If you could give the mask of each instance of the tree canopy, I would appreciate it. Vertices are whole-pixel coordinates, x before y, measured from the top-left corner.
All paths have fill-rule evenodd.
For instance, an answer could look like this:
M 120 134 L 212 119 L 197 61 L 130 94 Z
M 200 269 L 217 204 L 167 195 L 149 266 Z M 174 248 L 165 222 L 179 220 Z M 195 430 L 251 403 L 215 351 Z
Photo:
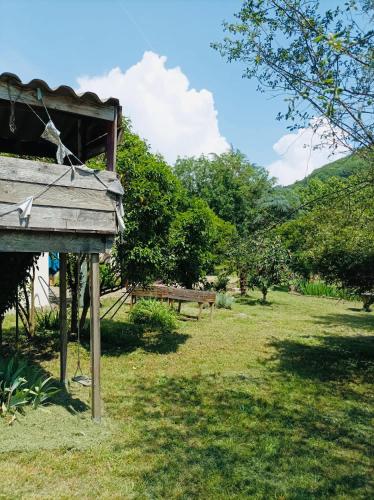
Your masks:
M 239 151 L 230 151 L 220 155 L 204 156 L 180 159 L 176 162 L 174 171 L 190 195 L 204 199 L 212 210 L 222 219 L 236 226 L 237 230 L 241 233 L 248 229 L 255 222 L 255 211 L 261 201 L 271 193 L 274 182 L 266 170 L 253 164 Z
M 283 95 L 287 105 L 286 111 L 278 114 L 279 119 L 284 118 L 291 121 L 290 129 L 311 124 L 316 128 L 324 123 L 324 139 L 336 147 L 342 144 L 350 149 L 361 148 L 372 150 L 374 142 L 374 108 L 373 47 L 374 31 L 372 27 L 374 5 L 371 0 L 359 2 L 352 0 L 324 12 L 318 0 L 246 0 L 232 22 L 223 23 L 227 35 L 222 42 L 213 44 L 229 62 L 238 61 L 244 65 L 243 77 L 257 79 L 261 91 L 270 91 Z

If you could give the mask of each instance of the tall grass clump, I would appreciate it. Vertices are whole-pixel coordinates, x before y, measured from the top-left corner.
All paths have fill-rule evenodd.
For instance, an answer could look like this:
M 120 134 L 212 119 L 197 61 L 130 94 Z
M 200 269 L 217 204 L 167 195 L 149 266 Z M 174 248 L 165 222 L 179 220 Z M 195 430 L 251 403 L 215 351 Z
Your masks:
M 333 285 L 326 284 L 325 282 L 317 280 L 315 281 L 301 280 L 296 284 L 297 291 L 303 295 L 304 295 L 335 298 L 338 299 L 352 300 L 356 298 L 345 290 L 340 289 Z
M 234 302 L 234 298 L 231 296 L 225 293 L 218 293 L 216 297 L 216 308 L 232 309 L 232 306 Z
M 48 310 L 42 311 L 37 313 L 36 318 L 36 331 L 43 333 L 50 331 L 55 331 L 59 330 L 60 321 L 59 320 L 59 311 L 56 307 Z
M 141 326 L 148 331 L 159 331 L 163 333 L 169 333 L 176 329 L 177 323 L 176 314 L 172 309 L 161 302 L 153 299 L 142 299 L 138 302 L 137 302 L 129 314 L 129 318 L 132 323 Z

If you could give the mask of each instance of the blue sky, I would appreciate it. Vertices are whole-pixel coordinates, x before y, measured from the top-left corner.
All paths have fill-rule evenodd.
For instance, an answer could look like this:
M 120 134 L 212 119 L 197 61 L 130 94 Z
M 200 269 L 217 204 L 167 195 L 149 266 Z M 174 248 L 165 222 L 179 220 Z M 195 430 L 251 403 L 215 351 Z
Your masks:
M 175 143 L 168 152 L 167 135 L 177 121 L 181 131 L 188 129 L 186 143 L 196 143 L 192 129 L 197 120 L 195 137 L 202 135 L 202 128 L 213 128 L 202 149 L 217 147 L 218 153 L 226 142 L 243 151 L 251 161 L 266 167 L 282 159 L 281 150 L 275 151 L 272 146 L 283 139 L 288 145 L 294 136 L 287 133 L 286 124 L 276 121 L 275 116 L 284 105 L 281 99 L 258 93 L 255 82 L 242 79 L 240 66 L 227 64 L 210 46 L 211 42 L 220 40 L 223 35 L 222 20 L 232 18 L 232 14 L 240 9 L 241 0 L 49 0 L 0 0 L 2 25 L 0 33 L 0 72 L 7 71 L 16 73 L 24 80 L 41 77 L 52 86 L 67 84 L 85 91 L 89 87 L 100 93 L 100 89 L 115 96 L 123 91 L 124 114 L 129 113 L 140 134 L 146 137 L 152 145 L 172 161 L 178 144 L 184 144 L 183 136 L 175 134 Z M 142 97 L 140 89 L 152 68 L 155 72 L 154 81 L 162 86 L 156 96 L 149 95 L 147 113 L 141 106 Z M 178 99 L 182 102 L 186 96 L 185 103 L 178 112 L 168 118 L 168 110 Z M 113 68 L 120 68 L 115 85 L 108 75 Z M 181 87 L 175 93 L 170 89 L 171 102 L 163 102 L 168 99 L 168 84 Z M 197 117 L 195 121 L 187 114 L 189 105 Z M 214 110 L 218 112 L 217 132 L 212 114 Z M 303 164 L 297 174 L 301 178 L 308 166 Z M 188 89 L 183 89 L 182 77 L 187 77 L 189 84 Z M 178 75 L 168 71 L 180 66 Z M 190 149 L 182 147 L 182 154 L 188 154 Z M 137 69 L 124 76 L 137 63 Z M 210 117 L 204 122 L 203 113 Z M 212 95 L 205 94 L 202 89 L 208 90 Z M 145 51 L 150 56 L 144 61 Z M 284 183 L 293 179 L 280 179 Z M 196 89 L 197 94 L 191 93 L 191 89 Z M 105 80 L 96 80 L 105 75 Z M 119 86 L 123 84 L 126 91 Z

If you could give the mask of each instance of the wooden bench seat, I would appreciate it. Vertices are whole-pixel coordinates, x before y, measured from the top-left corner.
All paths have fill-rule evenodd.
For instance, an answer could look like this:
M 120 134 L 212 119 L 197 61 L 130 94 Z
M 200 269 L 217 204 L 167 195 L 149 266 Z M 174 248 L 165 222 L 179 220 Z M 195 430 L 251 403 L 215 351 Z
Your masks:
M 173 306 L 174 301 L 179 301 L 178 312 L 180 312 L 182 302 L 197 302 L 199 306 L 198 320 L 201 316 L 202 310 L 204 304 L 208 304 L 210 309 L 210 317 L 212 317 L 214 305 L 216 300 L 216 293 L 214 292 L 196 290 L 165 286 L 155 286 L 148 288 L 137 288 L 132 291 L 131 296 L 131 308 L 138 298 L 145 298 L 147 297 L 162 300 L 167 300 L 170 306 Z

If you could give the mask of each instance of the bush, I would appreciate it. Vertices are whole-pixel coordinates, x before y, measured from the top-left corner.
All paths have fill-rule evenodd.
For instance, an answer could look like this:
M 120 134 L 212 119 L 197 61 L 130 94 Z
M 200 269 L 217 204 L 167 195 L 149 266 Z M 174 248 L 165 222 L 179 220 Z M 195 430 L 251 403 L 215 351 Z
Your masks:
M 225 293 L 218 293 L 216 297 L 216 307 L 218 308 L 231 309 L 234 302 L 234 298 L 231 296 Z
M 227 290 L 227 286 L 229 282 L 230 278 L 228 274 L 224 272 L 223 272 L 219 274 L 218 275 L 215 280 L 213 286 L 214 290 L 218 292 L 226 292 Z
M 49 331 L 55 331 L 59 330 L 59 313 L 58 309 L 50 309 L 50 310 L 38 312 L 36 319 L 36 331 L 43 333 Z
M 316 281 L 300 280 L 296 285 L 296 290 L 300 293 L 305 295 L 336 298 L 338 299 L 353 300 L 358 299 L 354 295 L 333 285 L 326 284 L 325 282 L 317 280 Z
M 176 321 L 176 313 L 163 303 L 153 299 L 143 299 L 136 303 L 130 312 L 129 317 L 130 321 L 135 324 L 140 325 L 148 331 L 159 331 L 163 333 L 168 333 L 175 330 L 177 324 Z
M 25 361 L 20 361 L 14 357 L 7 360 L 0 357 L 0 416 L 5 416 L 10 414 L 14 416 L 16 412 L 23 412 L 23 407 L 30 404 L 34 409 L 45 403 L 60 390 L 51 384 L 52 377 L 46 376 L 38 369 L 28 365 Z

